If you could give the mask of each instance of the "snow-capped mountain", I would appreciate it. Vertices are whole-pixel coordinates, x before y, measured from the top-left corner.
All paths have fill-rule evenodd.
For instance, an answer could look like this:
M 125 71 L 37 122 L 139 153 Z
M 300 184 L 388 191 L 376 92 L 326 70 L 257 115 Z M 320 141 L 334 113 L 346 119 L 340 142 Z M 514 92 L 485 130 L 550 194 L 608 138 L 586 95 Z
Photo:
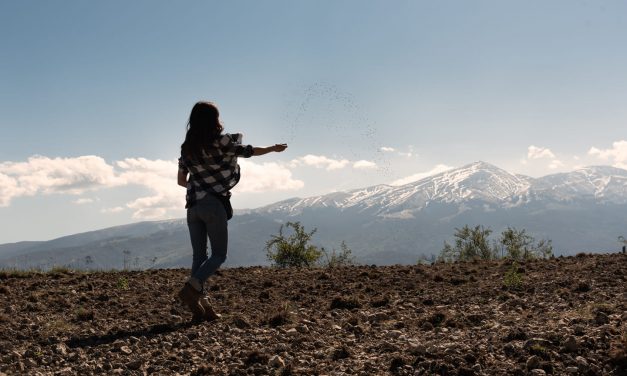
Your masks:
M 454 169 L 401 186 L 378 185 L 366 188 L 301 199 L 291 199 L 257 209 L 256 213 L 268 213 L 292 215 L 298 215 L 305 209 L 326 207 L 372 213 L 378 216 L 390 218 L 408 218 L 431 204 L 438 203 L 456 204 L 479 202 L 487 207 L 492 206 L 507 208 L 528 204 L 537 201 L 548 201 L 567 202 L 577 199 L 616 203 L 627 203 L 627 170 L 604 166 L 582 168 L 573 172 L 550 175 L 536 179 L 526 176 L 513 174 L 488 163 L 476 162 L 459 168 Z
M 413 263 L 422 255 L 438 254 L 445 240 L 450 240 L 455 229 L 467 225 L 484 225 L 498 234 L 508 226 L 525 229 L 535 238 L 552 238 L 556 255 L 581 252 L 617 250 L 617 236 L 627 235 L 627 170 L 604 166 L 587 167 L 568 173 L 554 174 L 539 178 L 516 175 L 484 162 L 477 162 L 400 186 L 379 185 L 307 198 L 285 200 L 259 209 L 239 211 L 229 223 L 229 252 L 227 266 L 268 264 L 262 247 L 272 234 L 276 234 L 281 223 L 299 220 L 307 229 L 318 228 L 314 240 L 316 244 L 331 250 L 345 240 L 360 262 L 380 264 Z M 67 265 L 108 269 L 132 263 L 142 267 L 189 267 L 191 252 L 188 232 L 184 219 L 155 222 L 145 222 L 64 237 L 46 242 L 28 242 L 0 245 L 0 267 L 48 267 L 52 265 Z
M 595 200 L 600 202 L 621 204 L 627 202 L 627 170 L 606 166 L 592 166 L 579 169 L 569 173 L 562 173 L 550 175 L 537 179 L 533 187 L 534 193 L 538 196 L 546 196 L 559 201 L 569 201 L 579 199 Z

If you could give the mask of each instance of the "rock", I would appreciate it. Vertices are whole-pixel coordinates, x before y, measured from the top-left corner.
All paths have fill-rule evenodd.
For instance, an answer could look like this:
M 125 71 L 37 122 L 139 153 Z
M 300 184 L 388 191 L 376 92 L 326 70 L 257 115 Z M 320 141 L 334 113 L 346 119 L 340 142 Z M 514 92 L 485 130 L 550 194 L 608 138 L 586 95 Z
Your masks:
M 286 335 L 291 336 L 295 336 L 299 335 L 299 333 L 297 329 L 295 328 L 291 328 L 286 331 Z
M 422 344 L 411 344 L 409 350 L 410 354 L 415 355 L 422 355 L 426 353 L 426 347 Z
M 529 357 L 526 362 L 526 368 L 529 370 L 538 369 L 536 368 L 540 367 L 541 362 L 541 358 L 535 355 L 534 355 L 530 357 Z
M 233 319 L 233 325 L 237 328 L 242 329 L 246 329 L 251 327 L 250 323 L 243 318 L 239 317 L 237 317 Z
M 403 333 L 399 330 L 390 330 L 392 331 L 388 331 L 385 336 L 388 338 L 392 339 L 396 339 L 400 337 Z
M 16 361 L 18 361 L 22 359 L 22 355 L 18 352 L 16 351 L 12 351 L 10 354 L 11 358 Z
M 563 344 L 564 348 L 567 352 L 577 352 L 579 347 L 576 338 L 573 336 L 568 336 L 564 342 Z
M 24 361 L 24 362 L 26 366 L 31 367 L 35 367 L 37 366 L 37 362 L 33 359 L 29 358 Z
M 532 369 L 529 374 L 531 376 L 541 376 L 546 375 L 546 372 L 542 369 Z
M 132 361 L 126 364 L 127 368 L 128 368 L 132 370 L 139 370 L 143 364 L 144 363 L 140 360 L 134 360 L 136 361 Z
M 126 355 L 130 355 L 133 352 L 130 347 L 126 346 L 121 346 L 119 350 L 120 350 L 120 352 Z
M 281 368 L 285 366 L 285 363 L 283 359 L 278 355 L 275 355 L 269 359 L 268 365 L 275 368 Z
M 588 369 L 589 365 L 588 361 L 584 358 L 581 356 L 577 356 L 575 359 L 575 361 L 579 369 L 580 370 L 584 370 Z
M 585 327 L 581 325 L 575 325 L 573 328 L 573 333 L 577 336 L 583 336 L 585 333 Z
M 375 322 L 384 321 L 388 319 L 390 317 L 384 312 L 378 312 L 367 316 L 367 320 L 370 322 Z
M 594 322 L 595 320 L 596 325 L 603 325 L 609 323 L 609 318 L 607 314 L 603 312 L 599 311 L 597 311 L 595 315 Z
M 577 374 L 579 371 L 578 367 L 574 367 L 573 366 L 565 368 L 565 372 L 571 374 Z
M 56 353 L 64 356 L 67 355 L 67 348 L 65 344 L 63 343 L 59 343 L 55 345 L 54 350 Z
M 305 334 L 310 332 L 309 327 L 306 325 L 300 325 L 295 329 L 300 333 Z

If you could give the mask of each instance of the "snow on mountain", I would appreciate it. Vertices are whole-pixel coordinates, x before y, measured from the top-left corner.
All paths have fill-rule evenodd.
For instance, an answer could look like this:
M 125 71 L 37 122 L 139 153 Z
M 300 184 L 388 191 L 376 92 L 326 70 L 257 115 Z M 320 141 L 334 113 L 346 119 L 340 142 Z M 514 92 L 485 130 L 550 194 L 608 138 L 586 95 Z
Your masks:
M 551 198 L 560 201 L 569 201 L 577 199 L 591 199 L 606 203 L 627 203 L 627 170 L 606 166 L 592 166 L 579 169 L 569 173 L 562 173 L 550 175 L 540 178 L 534 186 L 534 190 L 538 195 Z
M 303 210 L 327 207 L 362 212 L 371 212 L 377 216 L 396 218 L 410 218 L 418 211 L 433 203 L 462 204 L 472 202 L 480 202 L 489 210 L 490 205 L 505 208 L 518 206 L 537 201 L 571 201 L 575 199 L 592 199 L 602 202 L 627 203 L 627 170 L 604 166 L 587 167 L 568 173 L 555 174 L 536 179 L 527 176 L 510 173 L 486 162 L 476 162 L 401 186 L 381 185 L 301 199 L 296 198 L 276 203 L 254 211 L 260 213 L 272 213 L 292 215 L 299 215 Z

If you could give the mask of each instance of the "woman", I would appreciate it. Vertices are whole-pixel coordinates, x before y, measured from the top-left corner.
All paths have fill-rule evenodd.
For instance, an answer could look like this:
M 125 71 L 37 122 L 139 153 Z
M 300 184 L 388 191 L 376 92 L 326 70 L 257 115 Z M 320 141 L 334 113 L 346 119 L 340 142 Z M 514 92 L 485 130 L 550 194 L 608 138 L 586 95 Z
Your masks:
M 193 251 L 193 259 L 191 275 L 177 296 L 192 310 L 194 320 L 206 319 L 211 320 L 219 318 L 204 295 L 204 283 L 220 266 L 226 260 L 228 235 L 227 221 L 233 215 L 230 203 L 230 191 L 240 180 L 240 171 L 237 158 L 263 155 L 272 152 L 282 152 L 287 148 L 287 144 L 278 144 L 268 147 L 254 147 L 250 145 L 242 145 L 242 134 L 234 134 L 222 133 L 223 129 L 219 119 L 219 111 L 212 102 L 199 102 L 194 105 L 189 118 L 185 140 L 181 146 L 181 156 L 179 160 L 178 184 L 187 188 L 186 202 L 187 220 Z M 211 245 L 211 258 L 207 254 L 207 237 Z

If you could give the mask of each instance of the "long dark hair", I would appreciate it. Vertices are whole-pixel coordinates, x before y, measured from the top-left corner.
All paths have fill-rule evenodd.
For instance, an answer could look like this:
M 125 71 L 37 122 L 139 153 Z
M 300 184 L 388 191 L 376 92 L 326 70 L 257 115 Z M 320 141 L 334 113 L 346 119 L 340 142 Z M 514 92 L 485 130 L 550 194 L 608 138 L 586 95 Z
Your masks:
M 197 102 L 192 109 L 187 126 L 187 130 L 185 140 L 181 146 L 181 155 L 188 157 L 198 159 L 202 156 L 204 150 L 208 150 L 216 139 L 220 136 L 223 129 L 219 119 L 219 112 L 217 107 L 211 102 Z

